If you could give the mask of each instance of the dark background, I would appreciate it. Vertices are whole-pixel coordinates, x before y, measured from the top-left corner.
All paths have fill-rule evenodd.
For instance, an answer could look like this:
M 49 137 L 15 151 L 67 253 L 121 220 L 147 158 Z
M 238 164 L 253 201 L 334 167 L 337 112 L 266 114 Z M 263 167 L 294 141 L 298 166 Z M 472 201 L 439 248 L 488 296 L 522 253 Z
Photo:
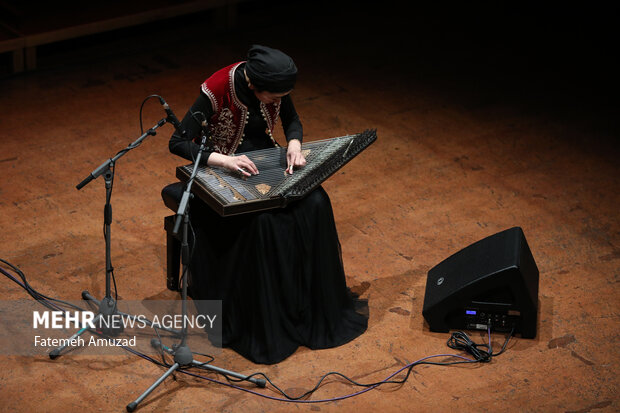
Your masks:
M 222 29 L 213 10 L 37 47 L 38 70 L 60 70 L 68 66 L 90 64 L 120 55 L 137 53 L 156 54 L 182 65 L 188 55 L 207 57 L 211 48 L 242 38 L 253 39 L 255 35 L 264 36 L 265 29 L 272 29 L 273 37 L 268 39 L 272 46 L 294 50 L 296 59 L 303 60 L 304 55 L 340 70 L 348 70 L 354 76 L 356 65 L 372 66 L 383 76 L 403 75 L 404 80 L 428 82 L 456 93 L 473 94 L 482 102 L 497 99 L 523 99 L 529 104 L 551 100 L 561 106 L 577 102 L 592 109 L 616 105 L 617 69 L 614 60 L 617 50 L 614 21 L 617 14 L 610 8 L 588 5 L 544 5 L 523 3 L 471 2 L 428 4 L 413 2 L 381 1 L 254 1 L 240 2 L 236 27 L 229 30 Z M 5 21 L 17 27 L 45 26 L 61 18 L 66 21 L 95 13 L 94 7 L 88 3 L 71 1 L 51 2 L 30 1 L 18 2 L 4 1 L 0 6 Z M 121 15 L 123 7 L 135 12 L 137 2 L 114 2 L 106 2 L 105 9 Z M 9 77 L 10 53 L 1 56 L 2 77 Z M 143 38 L 139 50 L 135 50 L 134 38 Z M 246 50 L 232 50 L 241 60 Z

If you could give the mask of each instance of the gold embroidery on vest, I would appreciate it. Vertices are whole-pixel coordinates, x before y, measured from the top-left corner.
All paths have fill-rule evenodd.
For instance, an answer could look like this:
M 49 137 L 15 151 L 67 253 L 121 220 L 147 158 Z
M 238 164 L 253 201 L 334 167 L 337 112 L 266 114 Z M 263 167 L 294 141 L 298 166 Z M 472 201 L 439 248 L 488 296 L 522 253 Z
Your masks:
M 233 138 L 235 130 L 234 120 L 232 111 L 228 108 L 224 108 L 220 113 L 212 129 L 213 144 L 216 151 L 223 154 L 227 147 L 227 141 Z

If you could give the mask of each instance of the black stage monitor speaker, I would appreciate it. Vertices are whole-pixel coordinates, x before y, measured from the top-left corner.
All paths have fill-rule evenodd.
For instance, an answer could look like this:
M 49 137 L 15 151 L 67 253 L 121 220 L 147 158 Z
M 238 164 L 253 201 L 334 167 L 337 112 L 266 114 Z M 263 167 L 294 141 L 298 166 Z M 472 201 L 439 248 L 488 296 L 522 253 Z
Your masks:
M 431 269 L 428 274 L 423 309 L 423 315 L 432 332 L 447 332 L 451 330 L 473 329 L 484 330 L 490 325 L 492 330 L 509 332 L 514 328 L 515 334 L 520 333 L 523 338 L 532 338 L 536 336 L 539 272 L 521 228 L 514 227 L 483 239 L 465 248 L 449 257 Z

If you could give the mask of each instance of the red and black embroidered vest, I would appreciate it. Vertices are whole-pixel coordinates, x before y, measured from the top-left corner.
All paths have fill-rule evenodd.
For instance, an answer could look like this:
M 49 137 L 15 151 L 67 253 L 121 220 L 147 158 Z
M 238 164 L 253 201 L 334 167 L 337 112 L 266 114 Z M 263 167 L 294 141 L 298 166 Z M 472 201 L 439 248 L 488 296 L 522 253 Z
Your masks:
M 210 99 L 214 112 L 209 122 L 211 137 L 211 144 L 214 151 L 227 155 L 234 154 L 244 137 L 244 128 L 248 118 L 248 109 L 238 98 L 234 89 L 234 79 L 236 70 L 243 61 L 218 70 L 201 85 L 202 92 Z M 261 102 L 260 107 L 263 117 L 267 123 L 268 133 L 275 145 L 277 145 L 273 137 L 273 131 L 279 116 L 280 102 L 273 104 L 265 104 Z

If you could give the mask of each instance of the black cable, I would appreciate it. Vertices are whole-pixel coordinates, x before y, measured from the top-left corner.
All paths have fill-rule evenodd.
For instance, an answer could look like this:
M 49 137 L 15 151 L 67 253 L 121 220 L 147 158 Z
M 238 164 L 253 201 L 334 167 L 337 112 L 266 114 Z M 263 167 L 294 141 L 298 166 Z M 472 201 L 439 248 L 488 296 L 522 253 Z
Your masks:
M 30 285 L 26 279 L 25 274 L 18 268 L 12 264 L 0 258 L 0 261 L 10 267 L 22 280 L 22 285 L 15 278 L 9 278 L 11 279 L 27 291 L 27 293 L 42 304 L 48 308 L 53 309 L 55 308 L 50 304 L 46 301 L 52 301 L 71 308 L 82 310 L 80 307 L 68 302 L 47 296 L 38 292 L 32 287 Z
M 202 362 L 201 365 L 206 365 L 212 363 L 214 360 L 215 362 L 215 357 L 212 356 L 207 354 L 196 352 L 192 352 L 192 354 L 203 356 L 209 358 L 209 360 L 205 362 Z M 200 369 L 200 365 L 196 367 L 199 367 Z
M 448 347 L 455 349 L 464 351 L 472 355 L 477 361 L 485 363 L 491 361 L 492 357 L 500 355 L 504 352 L 509 341 L 514 333 L 514 326 L 505 341 L 501 349 L 498 353 L 493 353 L 493 352 L 490 340 L 490 333 L 491 325 L 489 324 L 488 326 L 489 344 L 477 344 L 473 342 L 465 332 L 459 331 L 453 333 L 447 342 Z
M 200 126 L 201 130 L 201 136 L 205 133 L 203 129 L 202 128 L 202 123 L 207 121 L 206 115 L 202 112 L 201 111 L 197 111 L 195 112 L 191 112 L 191 116 L 194 121 Z M 193 151 L 192 152 L 191 147 L 189 151 L 192 158 L 192 162 L 195 163 L 196 159 L 195 159 Z M 191 146 L 191 140 L 187 140 L 186 142 Z M 202 119 L 198 119 L 196 115 L 200 115 Z
M 306 398 L 318 390 L 322 383 L 330 376 L 336 376 L 341 378 L 355 386 L 368 388 L 388 384 L 404 384 L 408 379 L 414 367 L 421 364 L 444 366 L 459 364 L 467 364 L 478 363 L 481 361 L 475 360 L 460 360 L 462 361 L 442 362 L 437 362 L 421 361 L 411 364 L 407 367 L 407 371 L 405 375 L 402 379 L 394 380 L 386 380 L 370 383 L 360 383 L 339 372 L 329 372 L 323 375 L 312 389 L 307 391 L 299 396 L 292 396 L 288 394 L 274 383 L 265 374 L 260 372 L 249 375 L 242 379 L 238 379 L 230 377 L 228 375 L 221 373 L 229 382 L 239 382 L 246 381 L 256 376 L 261 376 L 279 393 L 287 399 L 294 401 Z
M 155 331 L 158 338 L 160 344 L 158 349 L 159 349 L 162 360 L 162 364 L 161 365 L 168 367 L 168 368 L 172 366 L 172 364 L 169 364 L 166 359 L 166 353 L 163 348 L 163 343 L 162 338 L 159 333 L 159 329 L 156 327 L 152 327 Z
M 505 350 L 508 344 L 514 333 L 515 329 L 514 326 L 511 331 L 505 341 L 501 349 L 498 353 L 492 353 L 491 356 L 494 357 L 501 355 Z
M 145 102 L 152 98 L 156 98 L 161 99 L 161 96 L 157 95 L 158 94 L 154 94 L 148 96 L 142 101 L 139 112 L 140 133 L 141 135 L 144 133 L 143 128 L 142 113 Z
M 448 347 L 458 350 L 464 351 L 472 355 L 478 362 L 487 362 L 491 361 L 491 350 L 488 344 L 477 344 L 472 341 L 467 334 L 461 331 L 457 331 L 451 335 L 447 342 Z M 481 349 L 480 347 L 487 349 L 485 350 Z
M 360 383 L 339 372 L 329 372 L 322 376 L 314 387 L 300 396 L 290 396 L 276 385 L 263 373 L 254 373 L 243 379 L 236 379 L 223 374 L 229 382 L 238 382 L 247 381 L 251 378 L 257 376 L 262 376 L 274 388 L 287 399 L 292 400 L 301 400 L 313 394 L 328 376 L 337 376 L 345 380 L 355 386 L 368 388 L 386 384 L 404 384 L 408 379 L 414 367 L 421 364 L 431 365 L 446 366 L 460 364 L 473 364 L 477 363 L 490 362 L 492 357 L 502 354 L 514 332 L 514 327 L 504 342 L 500 352 L 493 354 L 491 349 L 490 344 L 476 344 L 463 332 L 454 332 L 448 341 L 448 347 L 466 351 L 474 356 L 473 360 L 466 359 L 462 360 L 445 362 L 432 362 L 424 360 L 409 364 L 405 375 L 402 379 L 394 380 L 386 380 L 370 383 Z M 477 347 L 485 347 L 490 351 L 481 350 Z M 490 328 L 488 332 L 490 338 Z

